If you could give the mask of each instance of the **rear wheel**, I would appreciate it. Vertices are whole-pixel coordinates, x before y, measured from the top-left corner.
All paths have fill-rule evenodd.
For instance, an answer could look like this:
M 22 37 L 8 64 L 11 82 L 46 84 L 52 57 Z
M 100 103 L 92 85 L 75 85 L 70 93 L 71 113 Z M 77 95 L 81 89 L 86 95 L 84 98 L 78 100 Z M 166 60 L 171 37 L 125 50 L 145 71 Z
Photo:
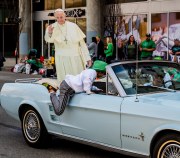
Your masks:
M 153 157 L 151 158 L 180 158 L 180 136 L 176 134 L 170 134 L 172 135 L 168 135 L 161 138 L 157 143 L 154 148 L 153 155 Z
M 22 129 L 23 135 L 27 143 L 31 146 L 37 148 L 41 148 L 46 146 L 47 144 L 48 139 L 49 141 L 49 136 L 42 120 L 40 116 L 36 111 L 36 110 L 30 107 L 26 109 L 25 109 L 23 113 L 22 114 L 22 121 L 21 126 L 22 124 Z

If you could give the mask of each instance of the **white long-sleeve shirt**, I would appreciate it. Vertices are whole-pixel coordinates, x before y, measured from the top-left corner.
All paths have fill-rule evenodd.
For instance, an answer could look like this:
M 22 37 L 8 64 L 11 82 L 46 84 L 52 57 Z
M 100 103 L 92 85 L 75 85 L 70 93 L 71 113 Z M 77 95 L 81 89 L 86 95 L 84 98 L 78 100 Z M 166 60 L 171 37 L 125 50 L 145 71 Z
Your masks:
M 88 69 L 84 70 L 79 74 L 75 76 L 71 75 L 66 75 L 65 80 L 68 85 L 76 92 L 81 92 L 85 91 L 86 93 L 90 93 L 91 91 L 92 85 L 94 81 L 96 78 L 97 74 L 95 70 L 91 69 Z

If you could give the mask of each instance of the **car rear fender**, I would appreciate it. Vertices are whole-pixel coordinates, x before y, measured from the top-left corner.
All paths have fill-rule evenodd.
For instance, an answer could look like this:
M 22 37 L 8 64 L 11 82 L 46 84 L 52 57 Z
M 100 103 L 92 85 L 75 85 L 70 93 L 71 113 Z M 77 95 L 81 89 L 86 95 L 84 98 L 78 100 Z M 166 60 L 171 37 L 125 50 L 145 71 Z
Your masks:
M 22 116 L 22 112 L 28 107 L 33 107 L 40 115 L 41 116 L 42 116 L 42 112 L 39 107 L 35 102 L 27 100 L 23 100 L 20 104 L 18 114 L 19 112 L 19 117 L 21 121 Z

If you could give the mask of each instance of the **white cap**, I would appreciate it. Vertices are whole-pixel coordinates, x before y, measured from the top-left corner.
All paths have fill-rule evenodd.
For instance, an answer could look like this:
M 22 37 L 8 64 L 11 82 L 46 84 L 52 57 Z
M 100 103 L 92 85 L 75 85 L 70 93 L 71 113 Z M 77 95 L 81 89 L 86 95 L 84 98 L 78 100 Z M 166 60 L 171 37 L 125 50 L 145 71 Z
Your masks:
M 64 10 L 59 8 L 55 10 L 54 13 L 59 12 L 63 12 L 64 14 Z

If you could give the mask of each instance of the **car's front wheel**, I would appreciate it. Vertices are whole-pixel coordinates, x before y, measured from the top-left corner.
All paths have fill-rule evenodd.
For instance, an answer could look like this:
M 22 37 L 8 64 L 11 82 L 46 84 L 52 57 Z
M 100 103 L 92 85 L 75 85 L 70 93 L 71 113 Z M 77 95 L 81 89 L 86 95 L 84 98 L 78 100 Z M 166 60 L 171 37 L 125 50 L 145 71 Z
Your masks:
M 41 148 L 46 146 L 47 144 L 48 139 L 49 141 L 49 136 L 42 120 L 40 116 L 35 109 L 34 109 L 30 107 L 24 110 L 22 114 L 22 121 L 21 126 L 22 124 L 22 129 L 23 135 L 27 143 L 31 146 L 37 148 Z
M 175 134 L 171 134 L 166 136 L 165 136 L 160 139 L 157 143 L 154 148 L 153 155 L 153 157 L 151 158 L 180 158 L 180 135 Z

